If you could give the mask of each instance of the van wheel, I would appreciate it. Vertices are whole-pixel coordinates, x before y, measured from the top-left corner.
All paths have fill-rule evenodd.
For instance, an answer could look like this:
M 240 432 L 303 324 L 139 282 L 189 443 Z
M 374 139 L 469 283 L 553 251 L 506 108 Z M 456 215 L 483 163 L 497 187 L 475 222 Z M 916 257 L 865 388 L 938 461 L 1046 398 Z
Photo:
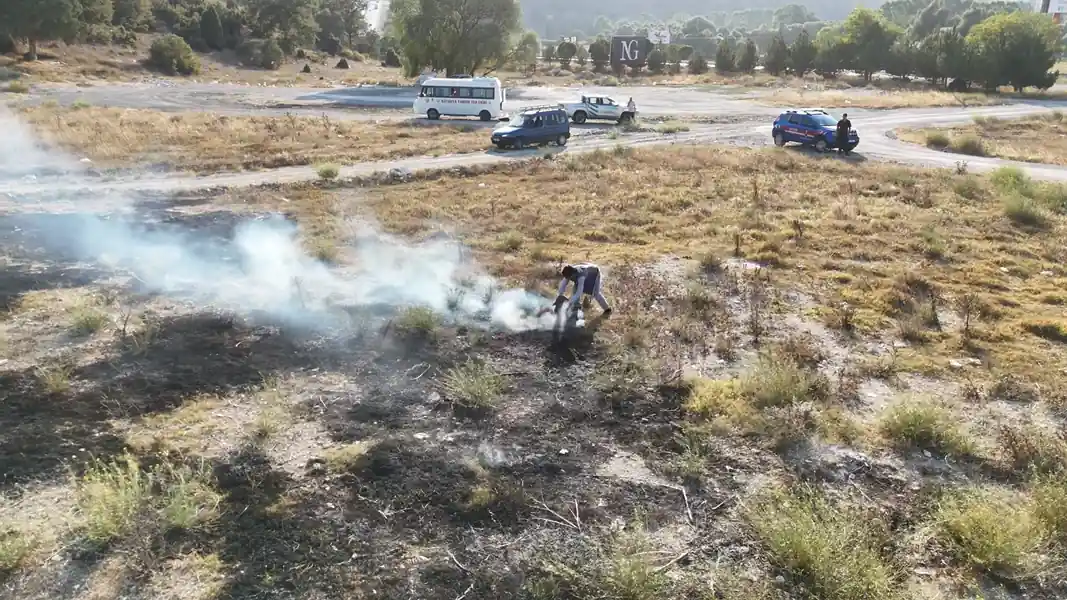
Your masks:
M 522 139 L 521 138 L 517 138 L 513 141 L 512 146 L 512 148 L 516 150 L 520 150 L 524 148 L 524 143 Z
M 782 134 L 779 132 L 774 134 L 773 139 L 775 146 L 779 147 L 783 147 L 786 143 Z
M 585 111 L 576 111 L 573 116 L 573 121 L 578 124 L 582 124 L 586 122 L 587 118 L 587 115 Z
M 815 143 L 815 149 L 819 152 L 825 152 L 828 150 L 828 146 L 827 141 L 823 138 L 819 138 Z
M 491 117 L 490 111 L 484 110 L 479 113 L 479 117 L 481 121 L 486 122 L 490 121 Z
M 556 140 L 556 142 L 557 146 L 561 147 L 565 146 L 568 140 L 567 141 L 567 136 L 563 135 L 559 135 Z
M 629 124 L 633 122 L 633 114 L 628 112 L 621 114 L 620 121 L 621 124 Z
M 427 112 L 427 118 L 431 120 L 436 120 L 440 118 L 440 112 L 435 109 L 429 109 Z

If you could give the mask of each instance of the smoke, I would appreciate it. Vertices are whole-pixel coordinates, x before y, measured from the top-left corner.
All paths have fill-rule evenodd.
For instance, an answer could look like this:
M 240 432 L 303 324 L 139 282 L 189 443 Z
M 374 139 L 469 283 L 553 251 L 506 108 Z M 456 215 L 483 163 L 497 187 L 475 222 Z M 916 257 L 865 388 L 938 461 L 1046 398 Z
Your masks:
M 547 300 L 522 289 L 502 289 L 497 281 L 467 258 L 470 254 L 454 240 L 437 238 L 416 245 L 386 234 L 368 222 L 354 223 L 346 254 L 354 258 L 347 267 L 331 266 L 309 255 L 302 246 L 297 225 L 278 215 L 245 219 L 223 234 L 181 224 L 153 222 L 137 210 L 136 199 L 112 194 L 105 198 L 65 198 L 57 192 L 44 203 L 15 202 L 20 219 L 42 233 L 43 245 L 56 256 L 70 257 L 116 273 L 132 276 L 143 291 L 159 293 L 204 309 L 224 310 L 242 316 L 320 332 L 354 329 L 375 318 L 392 316 L 405 307 L 423 306 L 463 324 L 519 331 L 553 328 L 554 316 L 537 314 Z M 0 149 L 0 180 L 38 176 L 37 184 L 46 192 L 49 181 L 76 188 L 83 182 L 89 190 L 93 183 L 74 158 L 44 147 L 13 115 L 0 107 L 0 130 L 5 132 Z M 56 200 L 78 205 L 79 211 L 60 219 L 47 207 Z M 120 212 L 84 211 L 81 207 L 120 208 Z

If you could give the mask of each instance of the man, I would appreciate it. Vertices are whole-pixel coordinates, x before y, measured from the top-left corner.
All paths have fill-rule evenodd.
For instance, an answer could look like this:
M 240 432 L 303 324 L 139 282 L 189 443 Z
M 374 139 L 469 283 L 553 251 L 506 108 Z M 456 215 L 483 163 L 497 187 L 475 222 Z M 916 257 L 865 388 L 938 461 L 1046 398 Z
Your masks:
M 636 111 L 636 104 L 631 96 L 627 104 L 627 111 L 631 113 L 635 113 Z
M 574 283 L 574 293 L 570 299 L 568 309 L 572 312 L 576 310 L 583 294 L 592 295 L 601 307 L 605 316 L 611 314 L 612 310 L 602 293 L 602 282 L 603 278 L 599 266 L 589 263 L 577 265 L 568 265 L 562 268 L 561 272 L 562 280 L 560 284 L 557 298 L 555 302 L 555 308 L 557 312 L 567 300 L 565 293 L 569 283 Z
M 844 113 L 838 122 L 836 128 L 836 139 L 839 153 L 848 153 L 848 137 L 852 127 L 851 122 L 848 118 L 847 113 Z

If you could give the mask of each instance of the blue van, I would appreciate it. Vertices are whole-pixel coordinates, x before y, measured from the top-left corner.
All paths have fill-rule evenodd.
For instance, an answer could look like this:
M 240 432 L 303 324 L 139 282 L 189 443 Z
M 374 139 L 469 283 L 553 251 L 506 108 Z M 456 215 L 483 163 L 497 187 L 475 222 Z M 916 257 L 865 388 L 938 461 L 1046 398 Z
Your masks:
M 553 143 L 561 147 L 565 146 L 570 136 L 570 127 L 568 115 L 562 105 L 548 105 L 522 108 L 507 124 L 494 130 L 491 137 L 492 143 L 501 149 L 508 148 L 521 149 L 525 147 Z

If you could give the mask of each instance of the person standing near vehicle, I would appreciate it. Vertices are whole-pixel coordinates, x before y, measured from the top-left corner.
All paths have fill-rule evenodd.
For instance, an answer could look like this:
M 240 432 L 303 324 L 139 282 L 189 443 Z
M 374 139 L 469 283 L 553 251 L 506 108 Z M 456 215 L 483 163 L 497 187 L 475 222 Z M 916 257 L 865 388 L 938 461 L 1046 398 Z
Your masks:
M 633 99 L 631 96 L 627 104 L 627 111 L 631 113 L 636 113 L 636 104 Z
M 851 121 L 848 118 L 847 113 L 844 113 L 836 126 L 836 139 L 839 153 L 848 153 L 848 143 L 849 133 L 852 127 Z
M 569 302 L 569 311 L 575 311 L 583 295 L 592 295 L 606 315 L 610 315 L 612 310 L 602 293 L 603 276 L 600 268 L 596 264 L 586 263 L 577 265 L 567 265 L 561 269 L 562 280 L 559 287 L 558 295 L 554 304 L 557 312 L 567 300 L 565 293 L 569 283 L 574 283 L 574 293 Z

